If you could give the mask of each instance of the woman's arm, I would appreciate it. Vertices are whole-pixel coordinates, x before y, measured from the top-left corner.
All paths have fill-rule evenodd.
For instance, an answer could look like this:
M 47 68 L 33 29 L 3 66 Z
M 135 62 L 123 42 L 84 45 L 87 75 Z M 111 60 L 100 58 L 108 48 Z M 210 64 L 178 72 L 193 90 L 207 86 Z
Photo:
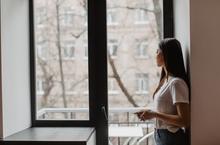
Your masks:
M 174 125 L 180 127 L 189 127 L 190 123 L 189 106 L 189 104 L 185 103 L 176 103 L 177 113 L 177 115 L 173 115 L 157 112 L 155 112 L 155 116 L 156 118 L 165 122 L 168 124 Z
M 177 115 L 166 114 L 164 113 L 156 112 L 149 110 L 144 111 L 143 113 L 138 115 L 141 120 L 145 120 L 149 119 L 156 118 L 165 122 L 168 124 L 174 125 L 180 127 L 189 127 L 190 123 L 189 104 L 185 103 L 176 103 L 177 111 Z

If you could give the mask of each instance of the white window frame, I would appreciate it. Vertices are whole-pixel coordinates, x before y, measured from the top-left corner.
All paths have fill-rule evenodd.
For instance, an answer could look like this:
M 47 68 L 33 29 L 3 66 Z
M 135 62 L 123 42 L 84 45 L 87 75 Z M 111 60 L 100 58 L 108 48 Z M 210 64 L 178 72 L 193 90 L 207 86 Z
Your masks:
M 108 9 L 107 12 L 107 25 L 118 25 L 119 24 L 117 20 L 117 13 L 116 9 Z
M 48 52 L 47 44 L 46 40 L 42 40 L 39 38 L 40 39 L 36 44 L 36 46 L 37 56 L 44 60 L 47 60 Z
M 40 7 L 36 9 L 37 12 L 35 13 L 37 14 L 36 17 L 35 22 L 36 20 L 36 26 L 39 27 L 44 27 L 45 26 L 44 22 L 47 18 L 47 11 L 46 7 Z
M 69 7 L 64 7 L 61 11 L 61 16 L 60 17 L 61 21 L 60 19 L 60 24 L 63 26 L 73 26 L 74 22 L 73 24 L 74 20 L 74 11 Z
M 76 50 L 75 46 L 75 42 L 73 41 L 64 41 L 62 44 L 62 48 L 61 46 L 62 52 L 62 58 L 65 60 L 74 60 L 75 58 L 75 50 L 76 52 L 75 48 Z M 70 53 L 70 50 L 72 54 L 73 53 L 72 55 L 68 54 Z
M 119 90 L 118 92 L 116 85 L 117 87 L 115 78 L 111 77 L 109 78 L 108 79 L 108 92 L 110 95 L 114 95 L 119 94 Z
M 86 80 L 85 78 L 84 85 L 83 89 L 85 89 L 83 92 L 84 95 L 88 95 L 89 93 L 89 84 L 88 77 Z
M 112 59 L 115 59 L 117 57 L 118 51 L 118 40 L 116 39 L 109 39 L 108 42 L 108 52 L 109 52 Z M 114 50 L 115 49 L 117 50 Z
M 148 15 L 146 11 L 141 9 L 139 9 L 135 11 L 135 24 L 148 24 L 149 22 L 149 20 Z
M 43 86 L 45 82 L 42 77 L 37 77 L 36 82 L 36 95 L 39 96 L 44 94 L 45 93 L 44 90 L 44 86 Z
M 83 14 L 85 22 L 84 21 L 84 26 L 87 27 L 88 27 L 88 15 L 87 11 L 84 11 Z
M 145 59 L 149 58 L 149 56 L 147 52 L 148 45 L 149 45 L 147 40 L 143 40 L 145 41 L 138 41 L 137 44 L 136 57 L 140 59 Z
M 148 88 L 149 90 L 149 75 L 146 73 L 137 73 L 136 76 L 136 94 L 147 94 L 149 93 Z
M 83 42 L 84 54 L 84 59 L 87 60 L 88 60 L 88 42 L 86 40 Z

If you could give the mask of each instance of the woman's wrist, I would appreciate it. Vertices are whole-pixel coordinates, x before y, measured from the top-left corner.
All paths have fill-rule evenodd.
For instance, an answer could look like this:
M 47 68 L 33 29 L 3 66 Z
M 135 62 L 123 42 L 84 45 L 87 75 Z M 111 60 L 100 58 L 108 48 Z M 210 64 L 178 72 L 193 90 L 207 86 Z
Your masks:
M 158 112 L 154 111 L 152 111 L 152 115 L 153 113 L 154 118 L 158 118 Z

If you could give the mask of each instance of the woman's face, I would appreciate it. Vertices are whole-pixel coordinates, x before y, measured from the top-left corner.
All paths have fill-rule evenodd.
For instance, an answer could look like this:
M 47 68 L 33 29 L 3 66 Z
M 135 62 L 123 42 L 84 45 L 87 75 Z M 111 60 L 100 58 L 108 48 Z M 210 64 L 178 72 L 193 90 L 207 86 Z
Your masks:
M 165 63 L 164 64 L 164 59 L 163 54 L 161 49 L 157 49 L 156 54 L 156 58 L 157 66 L 161 67 L 162 66 L 163 67 Z

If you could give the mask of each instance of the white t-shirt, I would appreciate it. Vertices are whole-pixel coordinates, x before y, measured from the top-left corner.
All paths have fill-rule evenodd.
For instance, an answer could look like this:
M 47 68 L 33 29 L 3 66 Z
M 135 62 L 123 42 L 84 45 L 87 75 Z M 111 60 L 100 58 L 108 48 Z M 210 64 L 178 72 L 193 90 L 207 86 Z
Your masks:
M 165 81 L 163 85 L 161 87 L 156 93 L 154 97 L 154 110 L 158 112 L 175 115 L 177 114 L 177 110 L 175 104 L 176 103 L 189 103 L 189 92 L 188 87 L 184 80 L 180 78 L 174 77 L 170 77 L 169 75 L 168 81 Z M 167 124 L 163 121 L 158 119 L 156 119 L 156 124 L 155 124 L 157 129 L 167 129 L 171 132 L 176 133 L 174 132 L 178 131 L 179 127 L 173 125 Z

